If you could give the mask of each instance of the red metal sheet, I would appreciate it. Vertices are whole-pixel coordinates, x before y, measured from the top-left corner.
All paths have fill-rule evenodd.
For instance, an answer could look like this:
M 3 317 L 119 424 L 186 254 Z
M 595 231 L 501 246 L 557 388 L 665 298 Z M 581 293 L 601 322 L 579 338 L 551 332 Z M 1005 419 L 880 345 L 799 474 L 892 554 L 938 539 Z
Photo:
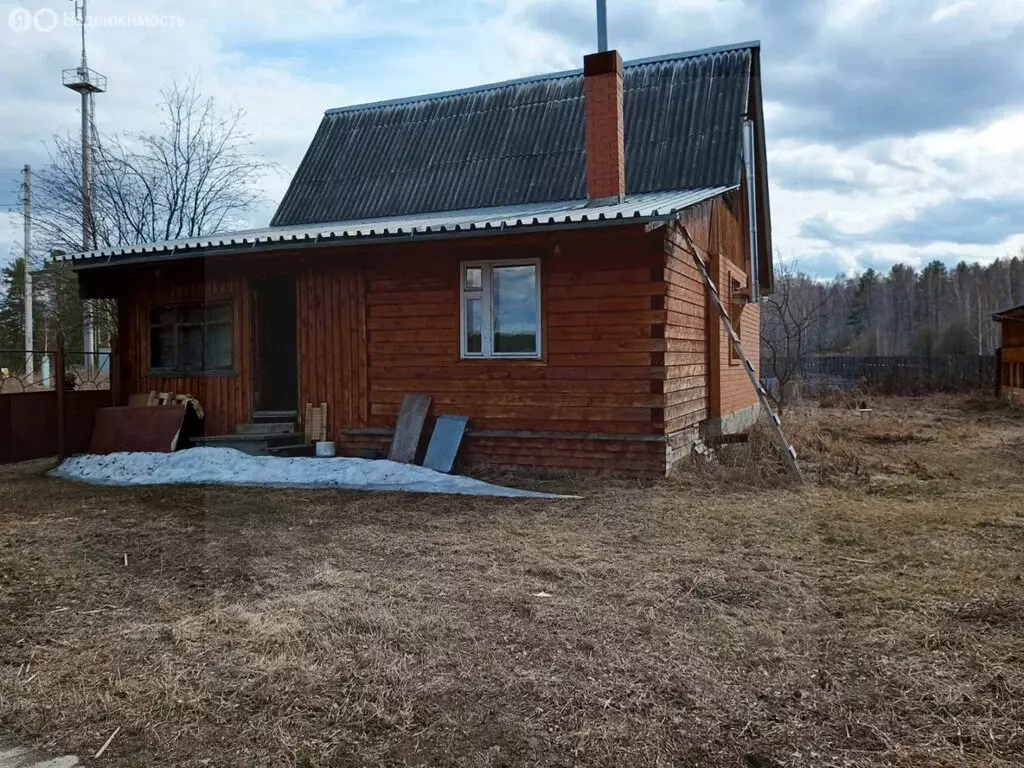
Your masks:
M 119 452 L 172 452 L 177 449 L 180 435 L 189 408 L 185 406 L 130 406 L 105 408 L 96 411 L 96 419 L 90 450 L 91 454 L 107 454 Z

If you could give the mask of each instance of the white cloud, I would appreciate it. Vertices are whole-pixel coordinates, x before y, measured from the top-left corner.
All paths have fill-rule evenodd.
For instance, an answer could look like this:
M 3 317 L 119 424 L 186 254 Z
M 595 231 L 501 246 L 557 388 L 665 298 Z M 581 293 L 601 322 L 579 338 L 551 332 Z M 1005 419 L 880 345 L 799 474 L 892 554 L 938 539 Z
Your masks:
M 1024 247 L 1024 231 L 992 246 L 938 241 L 919 246 L 896 243 L 867 242 L 869 234 L 897 221 L 912 219 L 917 212 L 942 203 L 967 198 L 996 199 L 1009 196 L 1024 196 L 1024 179 L 1017 170 L 1024 165 L 1024 113 L 1009 115 L 979 128 L 927 133 L 904 139 L 871 142 L 847 149 L 824 144 L 806 145 L 784 140 L 772 145 L 770 157 L 776 180 L 791 176 L 796 180 L 790 187 L 776 181 L 772 196 L 775 241 L 785 256 L 797 258 L 804 266 L 826 255 L 854 272 L 864 268 L 868 260 L 889 264 L 900 262 L 921 266 L 936 258 L 988 262 Z M 804 223 L 821 221 L 853 242 L 834 244 L 831 232 L 822 232 L 823 238 L 807 237 L 800 229 Z M 808 177 L 827 179 L 822 188 L 804 189 Z M 857 245 L 858 235 L 866 242 Z
M 885 10 L 888 0 L 829 0 L 826 24 L 826 28 L 848 29 L 850 27 L 862 27 L 867 26 L 873 22 L 881 12 Z
M 938 23 L 953 19 L 976 6 L 978 0 L 955 0 L 957 1 L 944 4 L 935 9 L 930 18 L 933 23 Z
M 1003 37 L 1010 33 L 1014 25 L 1024 21 L 1024 4 L 1017 0 L 955 0 L 939 4 L 931 15 L 930 20 L 934 25 L 948 29 L 955 28 L 958 38 L 981 39 L 988 37 Z

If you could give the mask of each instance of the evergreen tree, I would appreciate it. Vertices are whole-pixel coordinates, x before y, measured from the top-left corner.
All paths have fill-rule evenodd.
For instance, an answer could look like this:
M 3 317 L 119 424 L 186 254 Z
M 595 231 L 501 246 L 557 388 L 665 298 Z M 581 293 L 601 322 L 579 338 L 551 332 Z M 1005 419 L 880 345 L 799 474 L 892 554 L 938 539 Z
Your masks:
M 0 270 L 0 366 L 14 371 L 24 370 L 25 330 L 24 305 L 24 293 L 25 259 L 20 257 Z M 43 350 L 42 337 L 37 323 L 34 328 L 34 350 Z M 42 305 L 37 294 L 33 292 L 34 317 L 38 318 L 42 312 Z
M 941 261 L 933 261 L 918 272 L 908 265 L 896 264 L 885 275 L 869 270 L 860 275 L 825 281 L 794 273 L 780 265 L 777 285 L 783 277 L 796 283 L 805 294 L 827 293 L 829 297 L 818 318 L 807 329 L 803 354 L 891 355 L 992 354 L 999 345 L 999 325 L 992 320 L 993 314 L 1024 303 L 1024 252 L 988 264 L 962 263 L 949 270 Z M 762 306 L 763 335 L 777 333 L 778 318 L 770 319 Z

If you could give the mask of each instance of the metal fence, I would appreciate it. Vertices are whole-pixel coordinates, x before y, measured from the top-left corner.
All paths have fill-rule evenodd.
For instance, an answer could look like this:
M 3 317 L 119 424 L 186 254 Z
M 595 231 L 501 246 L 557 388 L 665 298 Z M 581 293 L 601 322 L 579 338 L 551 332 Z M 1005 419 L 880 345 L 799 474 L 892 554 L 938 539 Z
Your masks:
M 114 405 L 113 391 L 109 390 L 88 390 L 58 392 L 54 389 L 13 393 L 0 393 L 0 464 L 57 456 L 61 457 L 86 452 L 90 445 L 96 410 Z
M 778 379 L 781 371 L 795 370 L 802 390 L 813 394 L 838 389 L 844 391 L 857 390 L 873 394 L 902 395 L 921 395 L 940 392 L 961 393 L 990 390 L 995 386 L 997 365 L 995 356 L 963 355 L 925 357 L 905 356 L 866 357 L 852 356 L 811 356 L 798 361 L 785 361 L 776 369 L 770 357 L 764 355 L 761 360 L 761 376 L 767 380 Z
M 124 392 L 121 385 L 119 357 L 107 351 L 88 355 L 67 353 L 62 337 L 58 335 L 56 349 L 52 351 L 28 353 L 24 350 L 0 351 L 0 463 L 22 461 L 56 455 L 60 458 L 88 449 L 97 409 L 121 404 Z
M 51 391 L 55 388 L 56 351 L 0 350 L 0 393 Z M 80 352 L 67 352 L 65 356 L 65 384 L 67 389 L 81 391 L 110 389 L 111 354 L 109 350 L 102 350 L 90 355 Z

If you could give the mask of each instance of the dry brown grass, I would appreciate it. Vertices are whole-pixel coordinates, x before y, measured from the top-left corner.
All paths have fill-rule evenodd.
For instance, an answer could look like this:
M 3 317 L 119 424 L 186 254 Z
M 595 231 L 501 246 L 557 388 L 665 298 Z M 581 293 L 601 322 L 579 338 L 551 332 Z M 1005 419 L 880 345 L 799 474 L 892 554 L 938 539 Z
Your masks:
M 101 762 L 115 766 L 1009 766 L 1024 765 L 1024 591 L 1020 569 L 1024 530 L 1024 419 L 1016 412 L 936 399 L 873 402 L 870 416 L 843 409 L 794 412 L 789 426 L 814 482 L 805 489 L 790 488 L 764 435 L 659 483 L 576 477 L 502 479 L 584 494 L 580 500 L 550 502 L 347 493 L 212 489 L 105 489 L 73 486 L 39 476 L 40 466 L 0 474 L 0 737 L 91 755 L 118 726 L 122 729 Z

